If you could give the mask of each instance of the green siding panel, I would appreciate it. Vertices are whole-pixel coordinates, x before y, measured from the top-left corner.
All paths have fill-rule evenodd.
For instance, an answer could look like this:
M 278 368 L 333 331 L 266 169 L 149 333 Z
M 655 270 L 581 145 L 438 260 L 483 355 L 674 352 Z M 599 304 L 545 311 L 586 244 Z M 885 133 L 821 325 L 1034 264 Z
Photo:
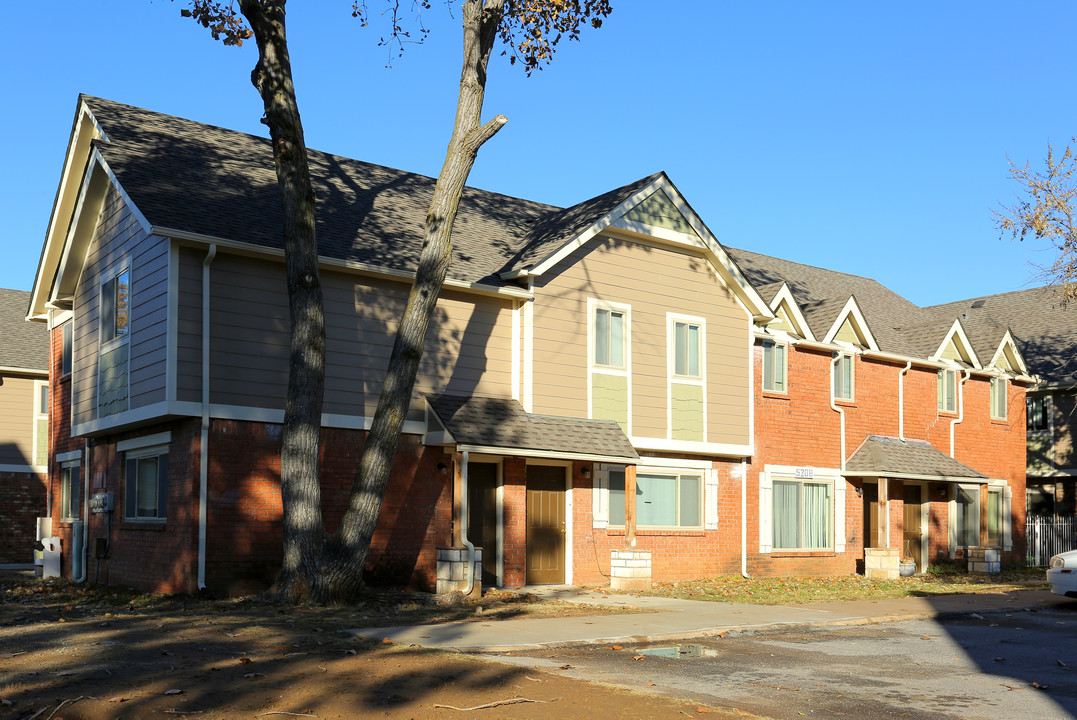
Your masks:
M 100 356 L 99 365 L 98 390 L 99 394 L 99 415 L 103 417 L 126 411 L 128 407 L 128 384 L 129 348 L 126 343 L 104 353 Z
M 671 387 L 672 405 L 672 439 L 688 441 L 704 441 L 704 398 L 702 386 L 673 383 Z
M 40 418 L 36 420 L 36 428 L 37 434 L 36 438 L 35 455 L 33 465 L 38 466 L 48 466 L 48 422 L 47 418 Z
M 1047 474 L 1054 470 L 1053 456 L 1053 439 L 1049 433 L 1036 434 L 1030 433 L 1027 438 L 1027 473 L 1032 474 Z
M 768 329 L 775 329 L 787 332 L 794 332 L 795 328 L 789 316 L 789 313 L 785 303 L 782 303 L 775 314 L 777 318 L 767 325 Z
M 592 373 L 592 419 L 613 420 L 620 424 L 625 433 L 628 434 L 628 377 L 621 376 Z
M 862 341 L 849 319 L 847 319 L 842 325 L 835 337 L 835 339 L 853 344 L 854 345 L 862 345 Z
M 941 356 L 942 358 L 955 361 L 964 361 L 965 359 L 958 351 L 952 339 L 945 347 Z
M 631 210 L 625 214 L 625 218 L 630 221 L 671 230 L 692 235 L 696 234 L 688 222 L 663 191 L 658 190 Z

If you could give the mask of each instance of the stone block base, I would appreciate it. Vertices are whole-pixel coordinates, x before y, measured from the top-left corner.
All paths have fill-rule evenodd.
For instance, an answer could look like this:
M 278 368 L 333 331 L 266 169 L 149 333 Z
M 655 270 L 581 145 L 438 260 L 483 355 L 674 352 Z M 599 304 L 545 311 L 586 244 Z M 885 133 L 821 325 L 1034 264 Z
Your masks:
M 999 548 L 973 547 L 968 549 L 968 569 L 970 573 L 998 574 L 1001 570 L 1000 553 Z
M 611 555 L 610 587 L 615 590 L 630 591 L 649 590 L 651 586 L 652 553 L 648 551 L 628 550 L 612 550 Z
M 899 575 L 899 551 L 895 548 L 865 548 L 865 576 L 869 579 L 897 579 Z
M 467 572 L 467 568 L 469 553 L 467 548 L 438 548 L 436 558 L 436 593 L 440 595 L 456 592 L 462 593 L 466 590 L 470 577 Z M 470 597 L 475 598 L 481 597 L 482 584 L 481 580 L 482 564 L 482 548 L 475 548 L 472 572 L 475 580 Z

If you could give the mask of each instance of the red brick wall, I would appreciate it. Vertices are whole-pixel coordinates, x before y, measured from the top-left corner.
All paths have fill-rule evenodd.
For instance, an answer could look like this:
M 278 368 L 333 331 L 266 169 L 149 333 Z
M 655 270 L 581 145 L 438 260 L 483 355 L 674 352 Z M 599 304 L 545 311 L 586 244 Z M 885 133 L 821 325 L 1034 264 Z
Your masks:
M 55 460 L 55 455 L 84 449 L 86 443 L 82 438 L 71 438 L 71 376 L 61 376 L 62 348 L 62 327 L 56 327 L 50 333 L 50 363 L 49 456 L 50 460 L 47 488 L 49 515 L 52 519 L 52 535 L 61 538 L 61 558 L 64 577 L 71 577 L 72 553 L 81 549 L 72 548 L 72 537 L 71 524 L 60 522 L 60 465 Z
M 0 564 L 15 563 L 32 563 L 36 537 L 36 518 L 45 515 L 47 476 L 28 472 L 0 472 L 0 516 L 4 522 L 4 531 L 0 536 Z

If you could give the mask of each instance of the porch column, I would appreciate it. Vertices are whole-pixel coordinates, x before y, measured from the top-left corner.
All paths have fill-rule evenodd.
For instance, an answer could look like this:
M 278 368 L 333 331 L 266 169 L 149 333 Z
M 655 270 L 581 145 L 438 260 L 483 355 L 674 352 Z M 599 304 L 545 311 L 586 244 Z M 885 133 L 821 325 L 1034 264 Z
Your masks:
M 988 546 L 989 499 L 988 484 L 981 484 L 979 487 L 979 545 L 982 549 Z
M 631 549 L 635 548 L 636 542 L 636 519 L 637 515 L 636 498 L 637 490 L 635 465 L 626 465 L 625 470 L 625 547 Z
M 452 524 L 452 547 L 459 548 L 464 546 L 462 530 L 463 525 L 462 512 L 463 474 L 463 462 L 461 453 L 457 452 L 453 454 L 453 478 L 452 505 L 453 509 Z
M 877 482 L 878 492 L 877 498 L 879 523 L 877 543 L 877 547 L 886 548 L 890 547 L 890 522 L 888 506 L 888 501 L 889 491 L 887 478 L 879 478 Z
M 437 547 L 436 556 L 436 593 L 441 594 L 465 591 L 471 585 L 472 597 L 481 596 L 481 552 L 477 548 L 473 559 L 464 544 L 465 537 L 463 531 L 464 460 L 462 453 L 456 452 L 453 456 L 452 515 L 451 547 Z M 475 578 L 475 582 L 470 582 L 470 578 Z M 472 565 L 469 570 L 469 559 Z

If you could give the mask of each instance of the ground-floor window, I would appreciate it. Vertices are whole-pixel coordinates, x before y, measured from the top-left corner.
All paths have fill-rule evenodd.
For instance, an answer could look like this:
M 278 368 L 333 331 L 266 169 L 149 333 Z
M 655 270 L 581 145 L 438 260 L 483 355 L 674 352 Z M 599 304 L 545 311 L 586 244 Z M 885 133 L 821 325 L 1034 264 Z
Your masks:
M 773 548 L 778 549 L 824 549 L 830 547 L 832 520 L 831 483 L 824 483 L 783 480 L 774 480 L 773 485 Z
M 146 521 L 165 520 L 167 513 L 167 492 L 168 460 L 167 447 L 155 447 L 126 452 L 125 483 L 125 516 L 127 520 Z
M 637 472 L 636 483 L 636 510 L 638 527 L 675 527 L 698 528 L 703 526 L 703 475 L 698 472 L 649 472 Z M 625 525 L 625 469 L 610 469 L 609 474 L 609 525 L 620 526 Z
M 955 544 L 960 547 L 972 547 L 979 546 L 979 486 L 955 486 L 954 491 L 954 510 Z
M 62 464 L 60 471 L 60 511 L 61 519 L 65 521 L 81 519 L 81 470 L 79 462 L 71 462 Z

